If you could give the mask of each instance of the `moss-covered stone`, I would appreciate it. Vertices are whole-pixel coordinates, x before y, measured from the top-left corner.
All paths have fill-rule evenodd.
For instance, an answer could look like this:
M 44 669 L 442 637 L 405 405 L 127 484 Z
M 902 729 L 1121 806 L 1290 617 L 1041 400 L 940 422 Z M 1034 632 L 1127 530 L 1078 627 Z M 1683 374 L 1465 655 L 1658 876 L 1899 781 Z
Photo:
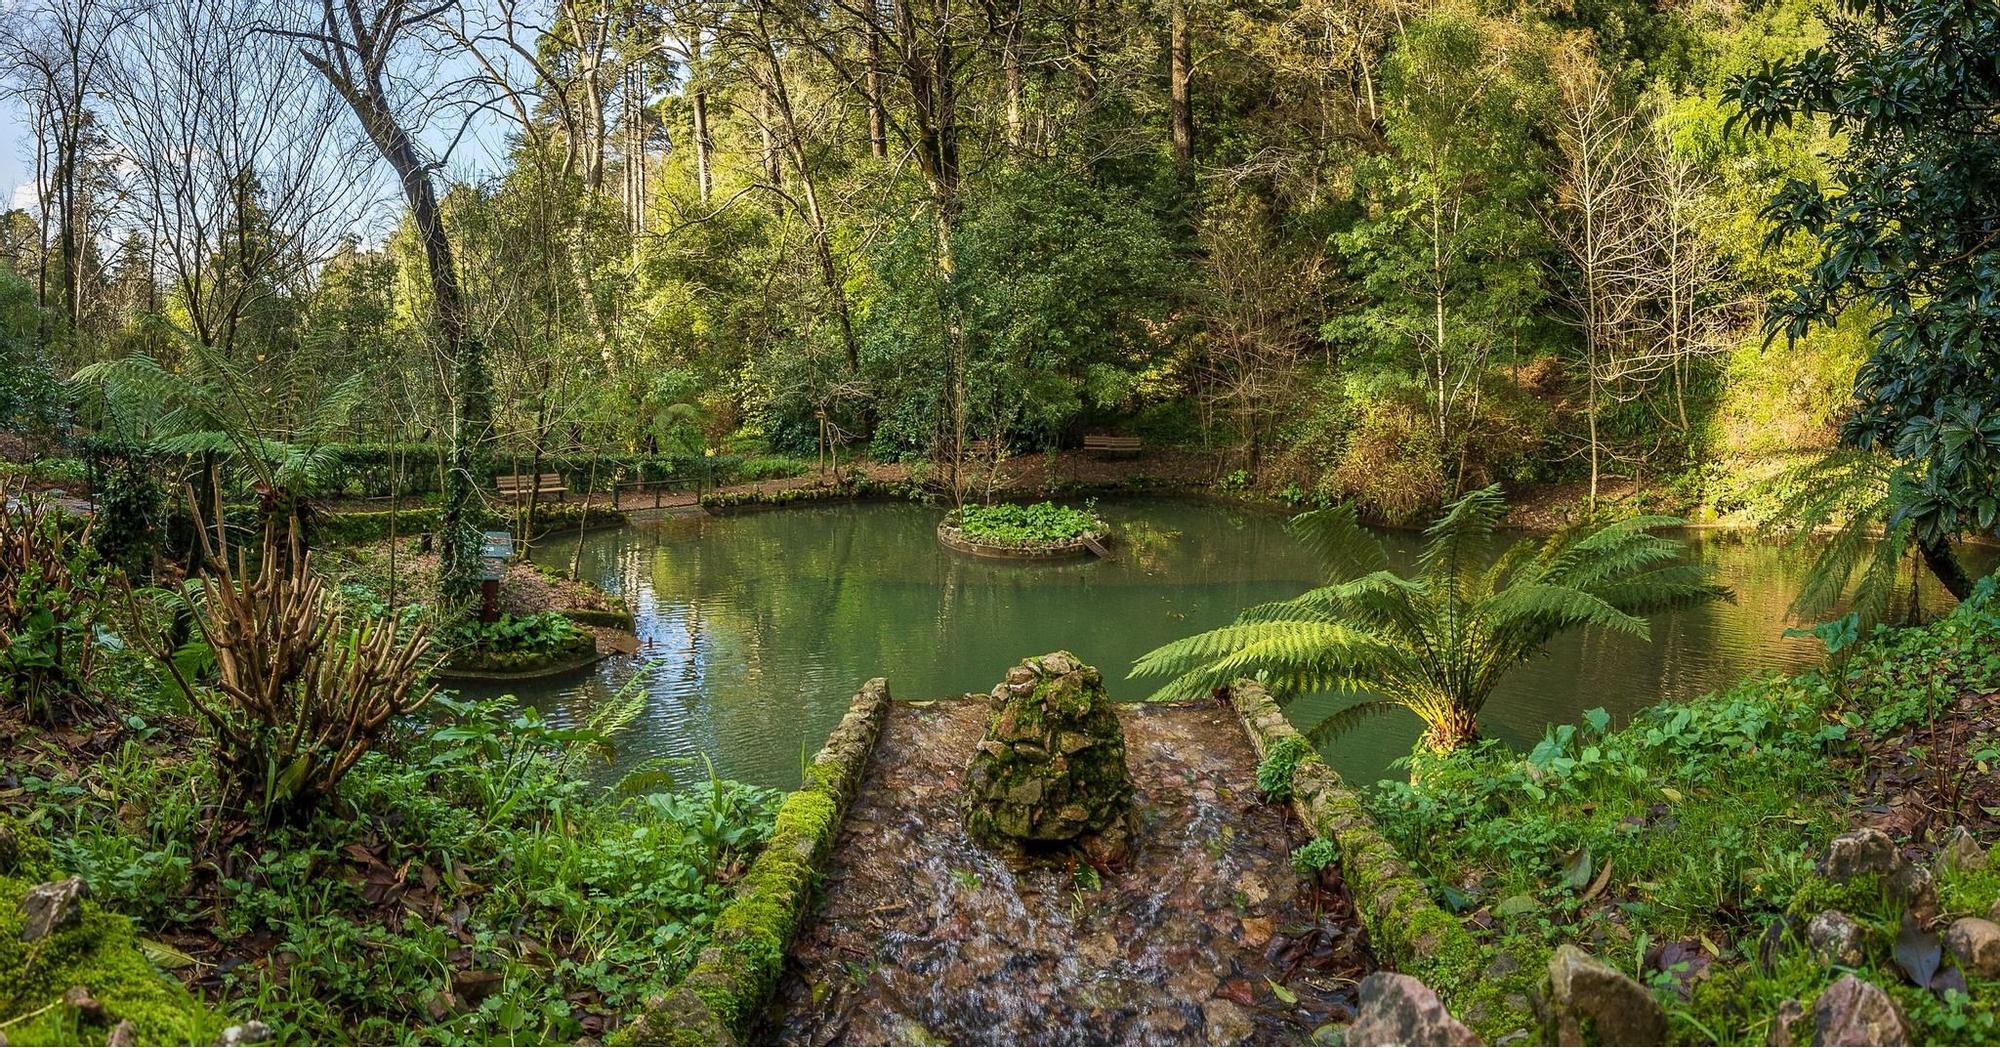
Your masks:
M 612 1044 L 710 1045 L 742 1043 L 778 984 L 788 946 L 806 910 L 846 808 L 859 785 L 888 711 L 890 698 L 886 682 L 879 677 L 866 683 L 809 767 L 800 788 L 789 795 L 776 814 L 771 837 L 738 884 L 734 900 L 716 917 L 708 944 L 684 979 L 613 1036 Z
M 1546 954 L 1530 959 L 1492 956 L 1456 918 L 1439 907 L 1393 845 L 1378 830 L 1358 795 L 1313 751 L 1292 762 L 1288 788 L 1294 808 L 1316 835 L 1332 840 L 1340 850 L 1342 875 L 1378 956 L 1392 969 L 1415 977 L 1436 990 L 1455 1014 L 1490 1041 L 1533 1025 L 1528 992 L 1539 978 Z M 1261 759 L 1275 750 L 1297 752 L 1301 738 L 1264 687 L 1244 679 L 1230 686 L 1228 695 Z
M 1089 843 L 1088 838 L 1108 838 L 1116 851 L 1130 824 L 1132 793 L 1120 723 L 1097 670 L 1061 651 L 1023 661 L 991 692 L 997 710 L 966 771 L 960 805 L 967 832 L 990 844 L 1040 846 Z
M 62 1044 L 102 1044 L 119 1021 L 129 1021 L 140 1044 L 213 1044 L 225 1023 L 177 982 L 160 972 L 142 951 L 129 921 L 86 900 L 82 905 L 80 920 L 32 943 L 21 941 L 24 916 L 15 904 L 35 885 L 33 880 L 15 876 L 0 876 L 0 1022 L 8 1042 L 17 1045 Z M 66 993 L 81 986 L 102 1008 L 86 1012 L 63 1000 Z

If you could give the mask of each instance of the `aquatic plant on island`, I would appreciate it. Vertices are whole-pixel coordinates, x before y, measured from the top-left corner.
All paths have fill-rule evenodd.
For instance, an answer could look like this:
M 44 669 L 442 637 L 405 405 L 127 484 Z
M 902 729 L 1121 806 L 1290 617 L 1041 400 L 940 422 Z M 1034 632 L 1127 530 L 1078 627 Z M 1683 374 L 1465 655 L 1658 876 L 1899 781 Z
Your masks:
M 1457 749 L 1479 739 L 1477 714 L 1507 671 L 1541 653 L 1549 639 L 1574 628 L 1599 627 L 1642 638 L 1649 636 L 1648 613 L 1729 597 L 1705 567 L 1686 562 L 1682 542 L 1653 533 L 1680 520 L 1648 515 L 1606 524 L 1582 523 L 1544 539 L 1521 539 L 1490 562 L 1487 554 L 1507 509 L 1496 485 L 1460 497 L 1428 530 L 1414 575 L 1393 572 L 1381 540 L 1362 526 L 1352 505 L 1309 512 L 1294 519 L 1293 532 L 1320 558 L 1330 583 L 1294 598 L 1246 609 L 1235 623 L 1159 647 L 1135 662 L 1132 677 L 1172 675 L 1154 699 L 1188 699 L 1243 677 L 1258 679 L 1283 701 L 1314 692 L 1365 692 L 1378 696 L 1347 705 L 1311 730 L 1320 737 L 1338 734 L 1368 716 L 1398 708 L 1413 712 L 1425 722 L 1424 747 L 1437 753 Z
M 992 505 L 963 507 L 947 517 L 946 524 L 965 536 L 982 544 L 1025 546 L 1064 543 L 1103 533 L 1108 527 L 1095 512 L 1094 501 L 1086 502 L 1084 509 L 1076 509 L 1045 501 L 1032 504 L 1001 503 Z

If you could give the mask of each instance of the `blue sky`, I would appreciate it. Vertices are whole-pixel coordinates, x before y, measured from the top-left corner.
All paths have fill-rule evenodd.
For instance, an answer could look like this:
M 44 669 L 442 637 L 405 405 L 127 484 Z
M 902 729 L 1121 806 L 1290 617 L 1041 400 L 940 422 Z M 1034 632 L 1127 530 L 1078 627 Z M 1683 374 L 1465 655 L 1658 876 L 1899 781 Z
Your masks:
M 30 181 L 27 154 L 29 139 L 21 111 L 11 99 L 0 98 L 0 211 L 13 205 L 17 189 Z

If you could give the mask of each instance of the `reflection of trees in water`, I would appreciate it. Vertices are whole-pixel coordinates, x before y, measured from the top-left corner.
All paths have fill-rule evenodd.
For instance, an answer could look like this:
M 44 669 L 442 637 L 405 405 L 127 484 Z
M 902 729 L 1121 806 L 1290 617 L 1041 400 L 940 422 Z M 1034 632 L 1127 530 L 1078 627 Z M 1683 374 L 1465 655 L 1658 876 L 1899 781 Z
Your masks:
M 1117 536 L 1120 541 L 1119 554 L 1132 558 L 1136 565 L 1149 574 L 1163 572 L 1170 564 L 1170 556 L 1183 533 L 1180 529 L 1163 526 L 1144 519 L 1134 519 L 1118 525 Z

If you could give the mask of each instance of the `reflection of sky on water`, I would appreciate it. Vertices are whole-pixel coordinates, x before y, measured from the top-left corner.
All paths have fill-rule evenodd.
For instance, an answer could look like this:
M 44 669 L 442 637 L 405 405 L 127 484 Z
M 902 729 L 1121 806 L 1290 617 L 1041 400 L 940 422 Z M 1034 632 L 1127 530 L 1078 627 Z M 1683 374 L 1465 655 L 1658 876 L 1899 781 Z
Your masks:
M 849 696 L 869 676 L 887 676 L 894 694 L 910 699 L 985 690 L 1023 656 L 1066 647 L 1102 669 L 1118 697 L 1141 698 L 1155 683 L 1122 680 L 1132 660 L 1158 644 L 1227 622 L 1244 606 L 1294 595 L 1317 581 L 1314 564 L 1285 534 L 1280 516 L 1200 503 L 1129 499 L 1100 507 L 1114 523 L 1132 525 L 1112 561 L 1025 565 L 976 561 L 938 548 L 931 533 L 939 510 L 906 504 L 834 506 L 721 518 L 693 517 L 650 528 L 599 532 L 584 537 L 583 570 L 633 606 L 642 647 L 638 657 L 608 659 L 581 677 L 522 692 L 556 722 L 571 723 L 636 675 L 648 696 L 645 715 L 629 730 L 613 770 L 653 757 L 712 758 L 720 774 L 788 787 L 844 710 Z M 1757 667 L 1807 666 L 1819 657 L 1818 641 L 1782 637 L 1799 567 L 1777 550 L 1725 534 L 1693 532 L 1692 546 L 1738 594 L 1739 601 L 1656 617 L 1650 641 L 1594 630 L 1559 638 L 1546 656 L 1510 673 L 1483 713 L 1485 731 L 1517 745 L 1531 743 L 1550 719 L 1570 720 L 1599 705 L 1621 718 L 1664 697 L 1685 697 L 1725 686 Z M 1373 720 L 1328 747 L 1337 769 L 1364 782 L 1383 776 L 1419 731 L 1414 716 L 1394 714 Z M 1342 702 L 1318 697 L 1294 705 L 1294 720 L 1304 726 Z M 1419 536 L 1400 532 L 1386 536 L 1399 565 L 1413 559 Z M 573 547 L 557 544 L 539 554 L 566 565 Z

